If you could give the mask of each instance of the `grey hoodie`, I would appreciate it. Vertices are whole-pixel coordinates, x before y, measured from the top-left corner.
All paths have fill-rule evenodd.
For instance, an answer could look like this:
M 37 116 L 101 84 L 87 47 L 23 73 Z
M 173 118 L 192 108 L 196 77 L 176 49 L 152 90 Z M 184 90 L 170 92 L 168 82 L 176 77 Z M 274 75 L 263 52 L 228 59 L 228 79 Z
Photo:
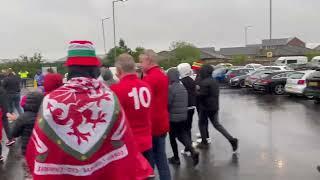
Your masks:
M 178 69 L 174 68 L 169 70 L 167 74 L 169 78 L 169 86 L 168 105 L 168 109 L 170 116 L 170 122 L 181 122 L 186 120 L 187 118 L 188 104 L 188 95 L 187 91 L 183 85 L 179 80 L 179 74 Z

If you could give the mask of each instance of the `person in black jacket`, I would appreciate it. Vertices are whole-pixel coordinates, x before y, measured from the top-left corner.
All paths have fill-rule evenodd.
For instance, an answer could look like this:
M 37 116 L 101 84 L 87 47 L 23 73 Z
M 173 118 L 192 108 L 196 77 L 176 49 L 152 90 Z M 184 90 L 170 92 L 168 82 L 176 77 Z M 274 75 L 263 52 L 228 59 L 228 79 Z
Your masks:
M 15 108 L 19 114 L 22 114 L 22 110 L 20 106 L 20 93 L 21 89 L 20 84 L 21 84 L 21 80 L 18 76 L 14 74 L 12 69 L 8 69 L 8 76 L 5 78 L 4 78 L 2 86 L 6 90 L 8 97 L 8 111 L 11 113 L 15 112 L 14 111 Z
M 219 86 L 217 82 L 212 78 L 213 67 L 210 65 L 203 65 L 199 72 L 200 76 L 200 80 L 199 84 L 200 88 L 198 92 L 200 113 L 199 125 L 202 141 L 198 146 L 200 148 L 208 148 L 207 135 L 208 132 L 206 124 L 208 123 L 208 117 L 216 130 L 217 129 L 224 137 L 228 139 L 233 149 L 233 152 L 237 151 L 238 147 L 238 140 L 229 134 L 225 128 L 220 124 L 218 120 L 219 104 Z
M 1 87 L 0 88 L 0 117 L 2 120 L 0 123 L 0 134 L 1 132 L 0 137 L 0 162 L 3 162 L 4 158 L 2 155 L 2 147 L 1 143 L 2 139 L 2 128 L 3 122 L 8 122 L 6 114 L 7 112 L 7 101 L 6 94 L 5 90 Z
M 26 102 L 23 108 L 24 108 L 24 113 L 19 116 L 16 120 L 13 114 L 8 113 L 9 120 L 14 120 L 13 128 L 12 128 L 11 132 L 12 137 L 17 138 L 17 137 L 21 137 L 22 144 L 21 146 L 21 150 L 23 155 L 25 154 L 28 143 L 33 130 L 34 125 L 40 106 L 42 102 L 43 96 L 40 92 L 31 92 L 27 94 L 26 98 Z

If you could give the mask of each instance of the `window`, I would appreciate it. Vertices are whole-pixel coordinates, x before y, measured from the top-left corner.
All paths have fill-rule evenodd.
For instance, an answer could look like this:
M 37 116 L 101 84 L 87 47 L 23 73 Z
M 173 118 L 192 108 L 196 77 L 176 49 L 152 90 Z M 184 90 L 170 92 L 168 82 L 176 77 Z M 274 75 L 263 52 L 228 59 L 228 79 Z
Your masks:
M 304 75 L 304 73 L 291 73 L 293 74 L 289 74 L 288 78 L 293 79 L 301 79 Z
M 287 76 L 287 74 L 286 73 L 282 73 L 277 75 L 276 75 L 271 78 L 273 79 L 277 79 L 286 78 Z
M 296 64 L 297 62 L 297 60 L 287 60 L 287 64 Z

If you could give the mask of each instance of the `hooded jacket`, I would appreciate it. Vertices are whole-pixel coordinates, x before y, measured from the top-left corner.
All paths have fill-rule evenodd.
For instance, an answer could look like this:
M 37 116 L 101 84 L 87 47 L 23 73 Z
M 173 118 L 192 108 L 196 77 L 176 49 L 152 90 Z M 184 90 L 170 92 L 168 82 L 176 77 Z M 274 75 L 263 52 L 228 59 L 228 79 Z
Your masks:
M 12 74 L 10 74 L 5 78 L 4 79 L 2 85 L 6 91 L 8 95 L 9 94 L 15 94 L 20 93 L 20 87 L 21 79 L 17 76 L 11 73 Z
M 212 78 L 213 67 L 210 65 L 203 65 L 199 72 L 199 84 L 200 88 L 198 92 L 198 99 L 199 105 L 201 110 L 212 111 L 218 111 L 219 109 L 219 86 L 217 82 Z
M 44 90 L 45 94 L 49 94 L 52 91 L 58 88 L 63 85 L 63 79 L 62 75 L 61 75 L 58 73 L 49 73 L 44 76 L 44 83 L 43 81 Z
M 170 118 L 170 122 L 181 122 L 186 120 L 187 118 L 188 104 L 188 95 L 187 91 L 184 86 L 180 83 L 179 78 L 179 74 L 178 69 L 174 68 L 169 70 L 167 74 L 169 78 L 169 88 L 168 105 L 168 109 Z
M 177 68 L 179 72 L 181 80 L 180 78 L 180 80 L 186 89 L 188 93 L 188 107 L 190 108 L 195 106 L 196 104 L 196 84 L 194 80 L 190 77 L 192 74 L 192 70 L 190 64 L 186 63 L 182 63 L 178 65 Z
M 18 118 L 14 123 L 12 131 L 12 137 L 16 138 L 21 136 L 22 143 L 21 147 L 23 155 L 25 154 L 26 148 L 33 130 L 34 124 L 37 117 L 37 114 L 39 110 L 40 106 L 42 102 L 43 96 L 41 93 L 37 92 L 32 92 L 28 94 L 27 93 L 26 100 L 24 107 L 24 113 L 18 117 Z

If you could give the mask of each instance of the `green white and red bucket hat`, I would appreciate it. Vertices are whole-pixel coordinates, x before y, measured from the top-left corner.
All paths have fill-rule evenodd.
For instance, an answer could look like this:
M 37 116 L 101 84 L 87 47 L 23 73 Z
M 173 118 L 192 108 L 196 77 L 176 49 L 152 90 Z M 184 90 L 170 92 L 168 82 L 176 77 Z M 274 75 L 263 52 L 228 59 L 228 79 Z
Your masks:
M 65 66 L 101 66 L 101 62 L 100 62 L 99 58 L 97 58 L 94 46 L 92 42 L 88 41 L 72 41 L 69 43 L 68 50 L 68 54 L 67 59 L 65 63 Z

